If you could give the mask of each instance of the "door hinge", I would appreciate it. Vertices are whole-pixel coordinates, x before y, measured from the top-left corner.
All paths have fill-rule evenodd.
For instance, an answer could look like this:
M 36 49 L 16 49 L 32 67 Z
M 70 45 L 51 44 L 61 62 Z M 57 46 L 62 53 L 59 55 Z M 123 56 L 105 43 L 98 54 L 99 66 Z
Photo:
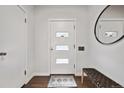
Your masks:
M 74 70 L 75 68 L 75 63 L 74 65 Z
M 74 50 L 75 48 L 75 43 L 74 45 Z
M 75 24 L 74 26 L 74 31 L 75 29 Z
M 24 22 L 27 23 L 27 20 L 26 17 Z
M 24 74 L 26 77 L 27 72 L 25 69 Z

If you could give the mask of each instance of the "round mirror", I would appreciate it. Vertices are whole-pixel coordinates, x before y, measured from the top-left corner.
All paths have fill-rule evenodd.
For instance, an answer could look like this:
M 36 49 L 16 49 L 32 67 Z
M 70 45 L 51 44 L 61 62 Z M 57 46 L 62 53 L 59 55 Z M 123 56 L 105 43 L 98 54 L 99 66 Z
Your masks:
M 124 37 L 124 6 L 122 5 L 110 5 L 106 7 L 100 14 L 97 19 L 95 26 L 94 33 L 97 40 L 99 42 L 103 44 L 108 45 L 113 44 L 123 39 Z

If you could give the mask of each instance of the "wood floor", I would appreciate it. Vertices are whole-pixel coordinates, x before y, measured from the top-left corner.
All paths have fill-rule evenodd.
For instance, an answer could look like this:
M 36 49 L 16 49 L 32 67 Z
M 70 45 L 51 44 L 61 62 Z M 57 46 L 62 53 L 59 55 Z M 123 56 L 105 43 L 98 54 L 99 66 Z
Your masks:
M 47 88 L 48 83 L 50 78 L 50 76 L 34 76 L 29 82 L 28 84 L 24 85 L 23 89 L 24 88 Z M 77 76 L 75 77 L 74 75 L 75 80 L 77 84 L 77 87 L 79 88 L 86 87 L 81 84 L 81 77 Z

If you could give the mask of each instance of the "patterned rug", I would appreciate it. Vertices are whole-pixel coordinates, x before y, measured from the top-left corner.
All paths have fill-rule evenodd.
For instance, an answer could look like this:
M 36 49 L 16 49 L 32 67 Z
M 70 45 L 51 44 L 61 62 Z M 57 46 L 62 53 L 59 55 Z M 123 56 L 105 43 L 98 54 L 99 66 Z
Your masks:
M 64 76 L 60 75 L 55 75 L 51 76 L 51 77 L 48 84 L 48 88 L 73 88 L 77 87 L 77 85 L 73 76 L 72 75 L 66 76 L 62 75 Z

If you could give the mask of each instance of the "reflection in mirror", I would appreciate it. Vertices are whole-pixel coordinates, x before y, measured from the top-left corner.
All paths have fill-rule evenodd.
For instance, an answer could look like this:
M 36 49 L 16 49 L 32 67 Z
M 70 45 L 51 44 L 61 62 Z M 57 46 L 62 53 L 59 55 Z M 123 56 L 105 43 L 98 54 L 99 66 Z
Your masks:
M 69 36 L 67 32 L 57 32 L 56 35 L 56 37 L 68 37 Z
M 102 11 L 97 19 L 95 26 L 94 32 L 95 34 L 95 36 L 97 40 L 98 41 L 103 44 L 109 45 L 121 40 L 124 36 L 124 5 L 110 5 L 112 6 L 108 6 Z

